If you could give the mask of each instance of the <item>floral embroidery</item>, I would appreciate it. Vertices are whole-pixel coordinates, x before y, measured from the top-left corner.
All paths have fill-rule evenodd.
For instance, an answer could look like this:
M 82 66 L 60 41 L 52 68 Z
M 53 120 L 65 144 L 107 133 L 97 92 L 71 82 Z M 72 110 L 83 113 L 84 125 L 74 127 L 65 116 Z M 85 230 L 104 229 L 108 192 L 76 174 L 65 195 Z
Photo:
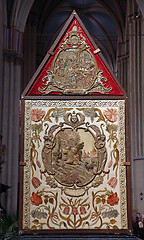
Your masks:
M 41 184 L 41 182 L 37 177 L 33 177 L 32 179 L 32 183 L 34 187 L 34 188 L 38 188 Z
M 113 177 L 109 180 L 108 184 L 113 188 L 117 187 L 116 186 L 118 181 L 117 178 Z
M 38 188 L 38 190 L 32 193 L 30 198 L 33 210 L 30 215 L 34 218 L 32 229 L 44 229 L 46 224 L 48 228 L 54 228 L 56 224 L 60 229 L 67 228 L 71 228 L 76 229 L 84 226 L 90 228 L 96 225 L 97 229 L 103 228 L 104 229 L 117 229 L 118 225 L 113 225 L 118 221 L 115 219 L 119 214 L 116 209 L 119 203 L 119 192 L 115 192 L 118 181 L 117 174 L 119 165 L 119 142 L 117 129 L 118 125 L 109 122 L 117 121 L 117 114 L 118 110 L 115 110 L 115 106 L 110 108 L 106 107 L 102 111 L 96 107 L 94 110 L 96 114 L 93 116 L 91 110 L 80 116 L 79 110 L 84 112 L 85 108 L 76 108 L 75 112 L 73 111 L 63 114 L 60 109 L 40 109 L 38 104 L 33 111 L 31 120 L 35 121 L 31 126 L 31 165 L 33 168 L 31 180 L 32 189 Z M 77 180 L 81 183 L 75 188 L 69 190 L 70 180 L 76 177 L 79 168 L 81 172 L 81 162 L 87 171 L 86 176 L 90 174 L 95 176 L 88 186 L 82 183 L 83 179 Z M 62 174 L 63 164 L 66 165 L 65 171 L 70 170 L 64 180 L 68 183 L 66 187 L 60 185 L 55 176 Z M 106 154 L 106 167 L 103 172 L 97 171 L 103 163 L 99 164 L 99 159 L 103 159 Z M 92 133 L 96 137 L 89 142 L 88 133 Z M 45 123 L 51 122 L 48 118 L 55 118 L 56 125 Z M 51 160 L 47 170 L 44 164 L 49 159 Z M 42 179 L 47 184 L 46 188 L 43 188 Z M 90 192 L 92 188 L 92 202 L 90 199 Z M 44 154 L 42 154 L 44 148 L 45 160 L 41 159 Z M 46 221 L 39 221 L 40 218 L 47 219 Z M 92 116 L 97 123 L 91 124 L 93 121 Z M 86 117 L 91 117 L 91 120 L 87 121 Z M 106 143 L 106 151 L 102 151 Z M 111 116 L 105 113 L 111 111 Z M 107 184 L 109 188 L 102 188 Z M 57 167 L 60 167 L 60 171 L 57 171 Z M 59 164 L 58 166 L 54 164 L 55 162 Z M 49 167 L 52 162 L 50 172 Z M 39 111 L 40 115 L 36 116 Z M 80 124 L 80 128 L 76 123 Z M 75 169 L 74 173 L 71 169 Z M 70 172 L 73 174 L 71 178 Z M 86 148 L 90 146 L 92 148 Z
M 72 213 L 73 215 L 77 215 L 78 213 L 78 211 L 76 207 L 74 205 L 72 208 Z
M 112 206 L 117 205 L 119 201 L 119 197 L 118 199 L 117 194 L 116 192 L 114 193 L 108 197 L 107 202 L 109 204 Z
M 54 222 L 57 223 L 57 221 L 61 221 L 60 220 L 57 213 L 55 211 L 51 216 Z
M 91 117 L 91 121 L 94 122 L 94 118 L 98 117 L 97 116 L 97 115 L 96 111 L 92 108 L 87 108 L 83 110 L 84 114 L 86 115 L 84 116 Z
M 36 163 L 39 168 L 41 168 L 41 164 L 37 159 Z
M 117 114 L 117 109 L 112 109 L 114 108 L 109 109 L 108 107 L 108 109 L 104 111 L 104 116 L 111 122 L 116 122 L 117 120 L 118 112 Z
M 37 122 L 38 122 L 44 117 L 45 113 L 46 112 L 41 109 L 32 109 L 32 121 Z
M 114 218 L 116 218 L 119 214 L 117 210 L 115 209 L 111 209 L 111 210 L 103 212 L 102 213 L 103 218 L 104 218 L 108 217 L 109 219 Z
M 82 214 L 86 214 L 86 210 L 84 206 L 81 206 L 80 209 L 80 213 Z
M 113 160 L 109 161 L 108 166 L 109 169 L 111 167 L 113 163 L 112 161 Z
M 41 196 L 40 196 L 37 194 L 33 192 L 31 198 L 30 197 L 32 205 L 40 206 L 38 205 L 42 204 L 42 200 Z
M 51 204 L 54 204 L 54 199 L 52 198 L 50 198 L 49 201 Z
M 31 216 L 34 218 L 39 218 L 39 219 L 43 218 L 46 219 L 48 214 L 47 213 L 40 210 L 36 210 L 38 209 L 34 210 L 31 212 Z
M 63 211 L 64 214 L 68 215 L 70 210 L 69 206 L 66 206 Z

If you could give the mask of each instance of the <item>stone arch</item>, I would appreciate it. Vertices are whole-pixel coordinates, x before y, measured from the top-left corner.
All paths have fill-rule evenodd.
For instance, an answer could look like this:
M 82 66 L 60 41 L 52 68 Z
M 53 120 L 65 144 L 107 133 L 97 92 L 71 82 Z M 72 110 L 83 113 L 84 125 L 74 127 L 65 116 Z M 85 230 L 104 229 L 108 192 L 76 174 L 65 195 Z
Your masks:
M 23 1 L 19 0 L 15 0 L 14 5 L 11 16 L 10 23 L 11 26 L 15 26 L 17 30 L 21 31 L 19 32 L 24 32 L 25 25 L 27 20 L 28 15 L 32 6 L 34 2 L 34 0 L 27 0 Z
M 18 13 L 17 23 L 16 27 L 17 26 L 18 29 L 19 27 L 20 31 L 24 32 L 25 24 L 29 13 L 33 3 L 34 3 L 34 0 L 30 0 L 25 1 L 22 1 L 22 3 L 19 14 Z

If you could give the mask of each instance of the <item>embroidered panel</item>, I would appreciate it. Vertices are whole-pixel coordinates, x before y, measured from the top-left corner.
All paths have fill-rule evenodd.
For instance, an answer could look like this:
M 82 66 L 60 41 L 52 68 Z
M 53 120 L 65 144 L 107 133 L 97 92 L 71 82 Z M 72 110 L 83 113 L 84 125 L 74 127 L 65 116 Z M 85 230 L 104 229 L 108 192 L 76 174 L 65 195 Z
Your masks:
M 24 169 L 23 202 L 23 229 L 39 230 L 44 229 L 128 229 L 127 214 L 126 175 L 125 166 L 122 165 L 125 160 L 125 100 L 68 100 L 70 101 L 46 100 L 25 100 L 25 115 L 24 158 L 26 165 Z
M 99 55 L 99 49 L 95 49 L 80 25 L 75 18 L 67 30 L 63 35 L 62 39 L 57 48 L 53 50 L 53 53 L 47 61 L 45 66 L 29 91 L 28 95 L 47 95 L 51 94 L 82 95 L 87 95 L 85 94 L 94 95 L 124 95 L 110 73 L 105 64 L 101 59 Z

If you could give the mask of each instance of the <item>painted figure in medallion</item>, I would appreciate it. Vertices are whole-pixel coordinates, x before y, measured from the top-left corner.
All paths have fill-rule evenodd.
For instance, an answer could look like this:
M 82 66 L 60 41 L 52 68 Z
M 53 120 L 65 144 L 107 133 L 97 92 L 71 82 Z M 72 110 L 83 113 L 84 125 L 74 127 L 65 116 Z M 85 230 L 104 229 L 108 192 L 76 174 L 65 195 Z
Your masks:
M 70 187 L 74 186 L 81 187 L 85 186 L 95 178 L 95 176 L 101 174 L 104 170 L 107 159 L 107 151 L 105 145 L 105 141 L 106 139 L 104 134 L 97 126 L 91 125 L 88 126 L 85 122 L 85 116 L 81 113 L 76 113 L 73 111 L 64 115 L 64 123 L 52 127 L 56 130 L 51 136 L 52 129 L 49 130 L 49 136 L 44 136 L 44 146 L 42 150 L 42 158 L 44 166 L 48 174 L 53 174 L 54 178 L 61 184 Z M 67 124 L 67 127 L 62 127 Z M 95 128 L 95 132 L 93 131 Z

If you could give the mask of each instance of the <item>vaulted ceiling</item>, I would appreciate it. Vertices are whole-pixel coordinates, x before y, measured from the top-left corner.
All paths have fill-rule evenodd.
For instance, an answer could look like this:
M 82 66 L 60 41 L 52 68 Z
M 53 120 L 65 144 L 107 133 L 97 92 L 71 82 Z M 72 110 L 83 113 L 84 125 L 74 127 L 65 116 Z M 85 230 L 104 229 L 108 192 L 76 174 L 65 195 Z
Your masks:
M 126 7 L 126 0 L 48 0 L 35 0 L 31 10 L 29 16 L 35 18 L 37 23 L 37 55 L 40 62 L 45 55 L 67 20 L 73 10 L 75 10 L 83 22 L 89 32 L 107 60 L 111 67 L 114 67 L 116 58 L 116 51 L 118 39 L 121 42 L 123 38 L 123 32 L 125 23 Z

